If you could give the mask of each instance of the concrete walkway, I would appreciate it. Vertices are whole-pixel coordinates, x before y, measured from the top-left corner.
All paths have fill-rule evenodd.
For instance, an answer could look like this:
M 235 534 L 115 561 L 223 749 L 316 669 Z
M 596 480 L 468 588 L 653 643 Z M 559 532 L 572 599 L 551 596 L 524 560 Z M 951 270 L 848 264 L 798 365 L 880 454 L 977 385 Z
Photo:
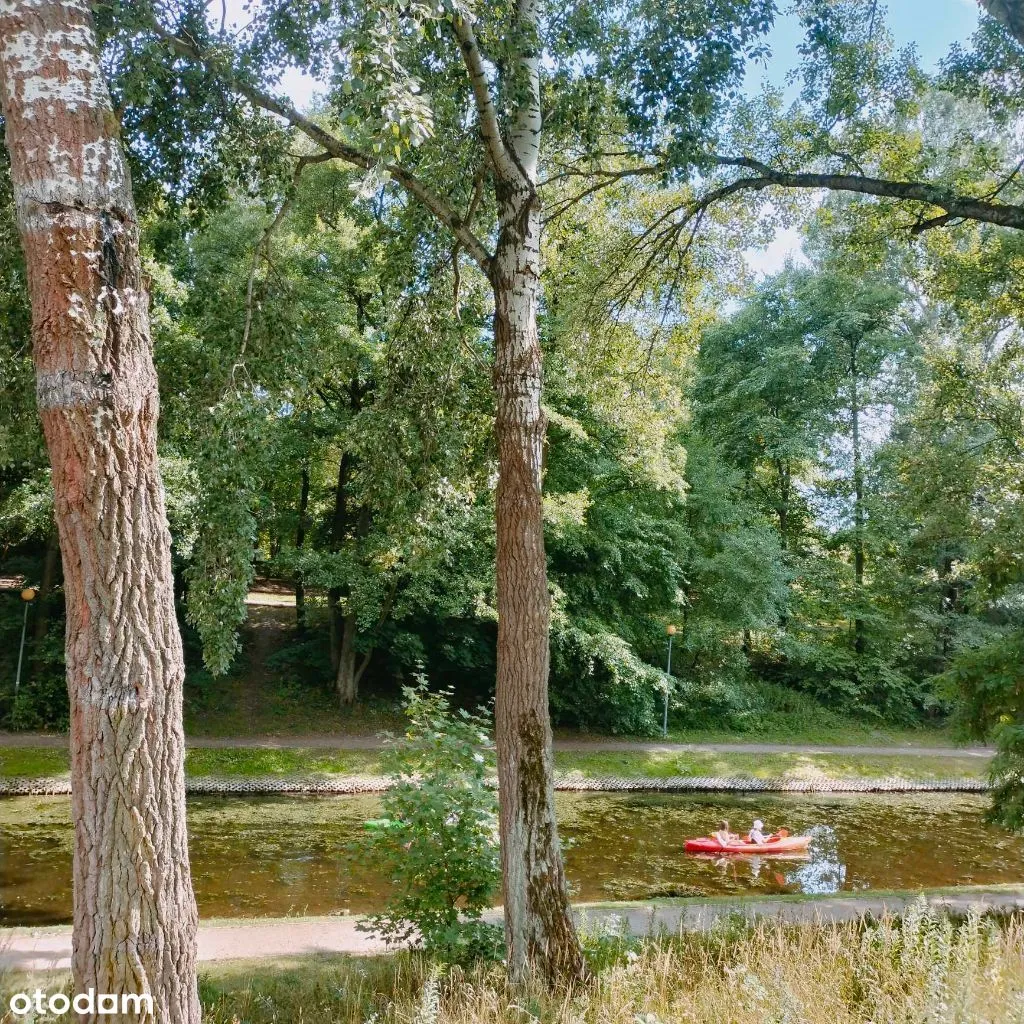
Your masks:
M 853 920 L 866 916 L 898 915 L 920 896 L 912 893 L 871 896 L 835 896 L 807 900 L 747 899 L 697 900 L 677 903 L 591 904 L 574 908 L 579 925 L 586 930 L 609 928 L 643 936 L 707 930 L 718 921 L 739 914 L 749 920 L 762 919 L 793 923 L 838 922 Z M 342 916 L 201 922 L 198 939 L 199 960 L 203 962 L 324 955 L 377 955 L 387 950 L 381 941 L 358 930 L 359 917 Z M 0 928 L 0 968 L 32 971 L 70 968 L 71 928 Z M 996 889 L 967 889 L 958 893 L 929 894 L 924 897 L 933 908 L 964 915 L 974 907 L 983 912 L 1024 912 L 1024 887 L 1005 887 Z M 500 921 L 501 911 L 499 907 L 486 915 L 489 920 Z
M 596 752 L 763 754 L 786 753 L 811 755 L 826 754 L 857 756 L 905 756 L 950 757 L 990 759 L 994 751 L 985 747 L 886 745 L 873 746 L 822 744 L 735 743 L 680 743 L 622 740 L 607 738 L 584 739 L 560 738 L 554 742 L 555 751 Z M 286 736 L 189 737 L 186 744 L 193 748 L 221 749 L 252 748 L 268 749 L 375 750 L 383 747 L 379 736 L 360 734 L 317 734 Z M 0 732 L 0 748 L 65 748 L 69 742 L 63 734 Z

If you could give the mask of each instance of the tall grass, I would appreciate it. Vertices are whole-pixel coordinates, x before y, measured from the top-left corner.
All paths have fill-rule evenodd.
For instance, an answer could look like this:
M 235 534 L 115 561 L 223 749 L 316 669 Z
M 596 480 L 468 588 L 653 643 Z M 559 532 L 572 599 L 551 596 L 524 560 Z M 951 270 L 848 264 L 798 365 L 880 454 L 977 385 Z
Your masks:
M 257 962 L 217 966 L 204 975 L 200 986 L 206 1024 L 677 1024 L 1020 1024 L 1024 1019 L 1024 917 L 952 921 L 919 903 L 899 921 L 792 926 L 727 924 L 707 934 L 642 942 L 614 936 L 587 937 L 596 977 L 578 991 L 552 995 L 539 988 L 510 988 L 499 966 L 443 973 L 415 953 L 365 959 L 308 959 L 273 965 Z M 15 1019 L 5 1014 L 10 991 L 70 991 L 66 977 L 10 975 L 0 978 L 2 1024 Z
M 592 984 L 575 992 L 550 995 L 540 989 L 509 988 L 499 967 L 450 972 L 438 978 L 426 962 L 412 955 L 372 961 L 320 962 L 250 974 L 234 972 L 207 976 L 202 987 L 207 1024 L 413 1024 L 671 1024 L 766 1024 L 1020 1024 L 1024 1019 L 1024 919 L 982 920 L 974 915 L 957 924 L 921 905 L 911 909 L 902 921 L 885 920 L 872 924 L 851 924 L 726 926 L 708 934 L 640 943 L 627 940 L 590 941 L 599 969 Z

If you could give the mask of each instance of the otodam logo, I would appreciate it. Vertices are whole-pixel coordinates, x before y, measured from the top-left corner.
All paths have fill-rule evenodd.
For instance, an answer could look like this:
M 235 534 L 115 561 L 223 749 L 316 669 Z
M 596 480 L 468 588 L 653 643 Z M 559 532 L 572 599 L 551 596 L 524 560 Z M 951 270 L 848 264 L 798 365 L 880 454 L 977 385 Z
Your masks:
M 101 1015 L 125 1015 L 130 1013 L 151 1018 L 153 1014 L 153 1000 L 150 994 L 124 994 L 98 993 L 91 989 L 73 996 L 60 993 L 48 995 L 39 989 L 32 993 L 20 992 L 11 996 L 9 1006 L 11 1013 L 17 1016 L 26 1016 L 31 1013 L 40 1014 L 47 1012 L 54 1016 L 62 1016 L 72 1010 L 78 1014 Z

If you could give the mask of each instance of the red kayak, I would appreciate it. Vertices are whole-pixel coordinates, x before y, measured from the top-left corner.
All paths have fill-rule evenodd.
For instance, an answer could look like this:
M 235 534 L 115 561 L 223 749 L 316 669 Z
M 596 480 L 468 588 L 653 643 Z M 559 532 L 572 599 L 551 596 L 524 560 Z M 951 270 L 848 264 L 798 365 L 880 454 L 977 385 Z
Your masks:
M 811 841 L 811 836 L 787 836 L 773 838 L 762 844 L 752 843 L 745 840 L 728 844 L 723 846 L 715 837 L 704 837 L 686 840 L 685 851 L 689 853 L 720 854 L 764 854 L 806 851 Z

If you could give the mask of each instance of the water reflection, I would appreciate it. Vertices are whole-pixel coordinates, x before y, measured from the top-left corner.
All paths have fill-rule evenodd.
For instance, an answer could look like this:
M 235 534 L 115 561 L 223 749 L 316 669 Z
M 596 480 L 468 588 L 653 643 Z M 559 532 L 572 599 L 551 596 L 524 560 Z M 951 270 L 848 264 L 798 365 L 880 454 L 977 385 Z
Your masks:
M 573 898 L 588 901 L 679 895 L 801 892 L 826 893 L 856 889 L 901 889 L 1024 881 L 1024 841 L 984 822 L 985 798 L 944 794 L 886 796 L 559 794 L 557 804 Z M 379 814 L 379 803 L 374 797 L 197 798 L 189 801 L 190 848 L 197 899 L 203 916 L 361 913 L 379 908 L 389 885 L 384 877 L 351 863 L 346 846 L 362 832 L 362 822 Z M 70 917 L 71 837 L 69 806 L 66 798 L 12 798 L 0 800 L 0 923 L 60 923 Z M 813 835 L 809 854 L 801 859 L 779 856 L 700 858 L 683 853 L 685 838 L 708 833 L 725 816 L 739 832 L 759 817 L 770 827 Z
M 773 854 L 733 855 L 698 854 L 688 855 L 695 860 L 711 861 L 720 872 L 722 881 L 740 885 L 745 880 L 754 885 L 764 882 L 783 890 L 805 894 L 833 894 L 843 889 L 846 878 L 846 866 L 841 860 L 837 832 L 829 825 L 816 825 L 805 832 L 813 837 L 808 851 Z
M 800 865 L 786 876 L 786 884 L 805 894 L 824 894 L 835 893 L 843 889 L 846 878 L 846 865 L 840 860 L 839 842 L 837 834 L 833 828 L 827 825 L 817 825 L 809 830 L 812 840 L 807 862 Z

